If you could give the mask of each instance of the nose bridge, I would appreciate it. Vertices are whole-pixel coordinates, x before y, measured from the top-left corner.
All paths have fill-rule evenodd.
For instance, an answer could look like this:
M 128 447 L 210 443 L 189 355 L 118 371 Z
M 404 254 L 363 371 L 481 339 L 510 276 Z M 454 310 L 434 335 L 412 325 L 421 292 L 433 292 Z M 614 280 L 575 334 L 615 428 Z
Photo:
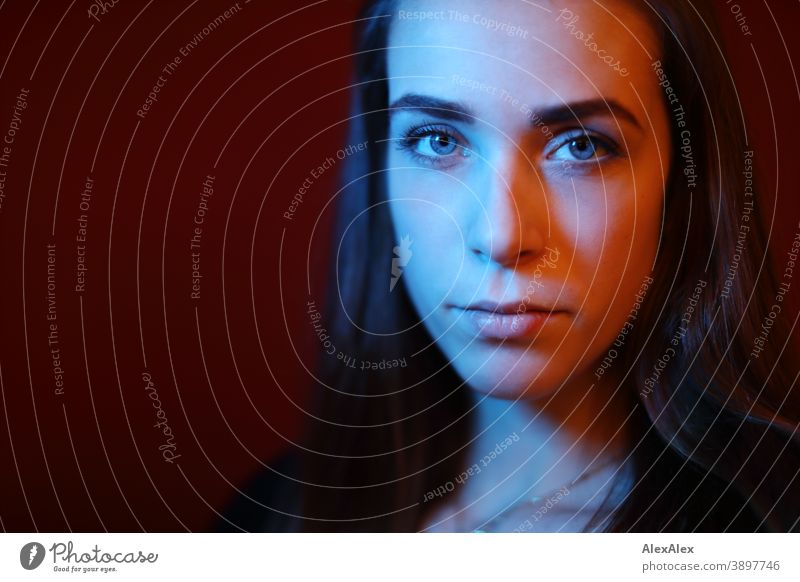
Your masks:
M 481 191 L 476 193 L 482 207 L 473 229 L 473 252 L 493 261 L 504 265 L 526 260 L 539 254 L 546 243 L 542 231 L 546 221 L 547 208 L 542 185 L 535 166 L 515 144 L 509 144 L 505 148 L 497 150 L 494 156 L 485 160 L 486 164 L 484 178 L 481 182 Z

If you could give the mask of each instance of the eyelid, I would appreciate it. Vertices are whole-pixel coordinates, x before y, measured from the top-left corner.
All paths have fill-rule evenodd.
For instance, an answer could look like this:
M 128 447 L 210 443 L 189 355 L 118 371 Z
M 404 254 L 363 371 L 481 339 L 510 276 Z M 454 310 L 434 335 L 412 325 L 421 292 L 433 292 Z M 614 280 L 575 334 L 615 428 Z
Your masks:
M 424 122 L 412 126 L 403 132 L 403 140 L 416 138 L 420 138 L 433 133 L 442 133 L 453 137 L 462 142 L 467 143 L 468 141 L 459 130 L 450 125 L 432 122 Z

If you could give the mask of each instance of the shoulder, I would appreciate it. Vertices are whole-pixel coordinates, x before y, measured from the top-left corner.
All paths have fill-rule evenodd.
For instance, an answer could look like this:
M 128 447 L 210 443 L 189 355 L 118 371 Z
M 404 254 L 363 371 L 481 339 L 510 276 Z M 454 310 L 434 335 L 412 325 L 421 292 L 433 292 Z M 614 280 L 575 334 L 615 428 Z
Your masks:
M 301 487 L 297 479 L 299 475 L 299 455 L 292 450 L 283 453 L 253 476 L 245 485 L 237 490 L 214 525 L 213 532 L 283 532 L 294 531 L 298 520 L 293 517 L 301 513 Z

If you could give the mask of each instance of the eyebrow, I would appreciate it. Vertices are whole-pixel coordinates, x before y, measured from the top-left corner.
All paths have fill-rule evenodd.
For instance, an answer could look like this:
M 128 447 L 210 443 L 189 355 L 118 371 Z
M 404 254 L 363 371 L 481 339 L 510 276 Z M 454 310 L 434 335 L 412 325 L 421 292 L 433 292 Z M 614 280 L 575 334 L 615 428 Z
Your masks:
M 561 104 L 531 111 L 528 115 L 533 125 L 556 125 L 601 115 L 614 115 L 626 120 L 641 129 L 640 125 L 636 117 L 626 108 L 615 100 L 607 100 L 600 98 Z M 445 100 L 431 96 L 410 93 L 404 95 L 391 104 L 389 108 L 390 115 L 403 110 L 414 109 L 438 118 L 465 122 L 471 124 L 475 122 L 476 117 L 472 109 L 462 102 Z
M 474 113 L 469 106 L 460 102 L 445 100 L 430 96 L 417 94 L 405 94 L 390 105 L 389 110 L 390 115 L 406 109 L 414 109 L 439 118 L 473 123 L 475 119 Z

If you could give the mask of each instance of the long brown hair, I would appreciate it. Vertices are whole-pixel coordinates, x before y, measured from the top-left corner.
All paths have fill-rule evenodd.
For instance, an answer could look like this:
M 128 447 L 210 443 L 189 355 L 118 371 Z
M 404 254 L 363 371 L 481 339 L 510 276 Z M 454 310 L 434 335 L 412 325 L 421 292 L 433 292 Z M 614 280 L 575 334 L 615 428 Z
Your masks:
M 710 2 L 642 1 L 641 6 L 661 36 L 661 67 L 684 105 L 700 187 L 689 191 L 681 163 L 681 135 L 672 129 L 673 164 L 668 177 L 662 237 L 652 285 L 644 301 L 638 322 L 615 363 L 626 371 L 624 383 L 634 409 L 626 476 L 616 484 L 625 494 L 606 519 L 595 519 L 590 528 L 611 531 L 789 531 L 798 529 L 800 456 L 797 437 L 800 402 L 793 388 L 797 376 L 790 374 L 792 348 L 786 319 L 769 315 L 780 291 L 769 274 L 767 249 L 757 215 L 748 206 L 742 170 L 749 150 L 731 76 L 726 67 Z M 330 289 L 323 311 L 325 326 L 339 352 L 372 362 L 406 357 L 408 365 L 384 370 L 352 369 L 335 357 L 321 354 L 312 423 L 301 455 L 303 491 L 298 530 L 413 531 L 419 528 L 424 495 L 460 473 L 472 435 L 471 394 L 421 326 L 402 284 L 389 294 L 386 283 L 394 244 L 385 193 L 385 143 L 387 131 L 386 46 L 396 0 L 367 1 L 357 32 L 356 85 L 351 143 L 369 142 L 367 153 L 350 161 L 340 202 Z M 660 366 L 659 360 L 679 327 L 683 335 L 668 366 Z M 686 306 L 694 308 L 691 319 L 681 321 Z M 386 335 L 368 334 L 360 330 L 386 330 Z M 768 341 L 763 336 L 765 321 L 770 323 Z M 739 228 L 746 219 L 750 230 Z

